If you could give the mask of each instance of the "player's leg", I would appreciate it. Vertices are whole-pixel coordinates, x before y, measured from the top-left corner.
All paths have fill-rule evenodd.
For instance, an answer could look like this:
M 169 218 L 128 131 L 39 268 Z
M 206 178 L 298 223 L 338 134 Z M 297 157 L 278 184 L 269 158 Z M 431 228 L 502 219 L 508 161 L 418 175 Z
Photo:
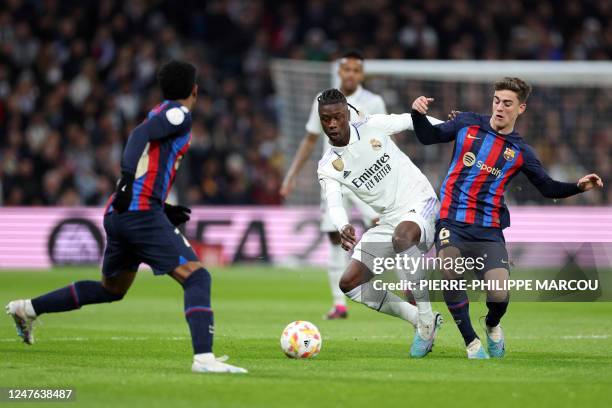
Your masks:
M 433 313 L 429 299 L 429 294 L 427 289 L 420 289 L 420 283 L 425 277 L 423 268 L 419 266 L 416 269 L 403 271 L 402 278 L 413 283 L 413 287 L 412 294 L 416 302 L 419 316 L 418 323 L 410 353 L 412 357 L 422 358 L 432 350 L 437 332 L 441 324 L 441 315 L 438 313 Z M 428 246 L 425 238 L 425 220 L 408 220 L 400 222 L 394 230 L 392 238 L 392 242 L 395 253 L 405 257 L 414 258 L 420 258 L 425 251 L 420 245 L 425 244 L 424 248 L 431 248 L 431 242 Z M 433 222 L 428 234 L 433 235 Z M 411 265 L 421 265 L 416 262 Z
M 116 234 L 113 221 L 108 215 L 103 222 L 107 235 L 107 243 L 104 255 L 101 280 L 84 280 L 75 282 L 69 285 L 34 298 L 11 301 L 6 307 L 6 312 L 14 318 L 19 334 L 27 344 L 33 344 L 33 322 L 40 314 L 63 312 L 78 309 L 84 305 L 113 302 L 122 299 L 134 280 L 138 264 L 130 250 L 115 238 Z
M 505 340 L 503 331 L 500 324 L 501 319 L 506 313 L 509 302 L 509 292 L 506 290 L 489 290 L 487 293 L 487 303 L 488 312 L 485 319 L 485 327 L 487 338 L 487 346 L 490 356 L 500 358 L 505 355 Z M 484 280 L 488 283 L 487 287 L 491 287 L 491 284 L 498 282 L 497 287 L 503 288 L 504 282 L 509 279 L 509 271 L 504 267 L 500 267 L 491 269 L 484 273 Z
M 137 241 L 135 245 L 141 259 L 151 267 L 155 275 L 169 275 L 177 281 L 184 289 L 184 314 L 190 330 L 194 355 L 192 367 L 193 372 L 219 372 L 246 373 L 244 369 L 227 364 L 215 357 L 212 351 L 214 330 L 213 312 L 211 306 L 211 275 L 204 267 L 191 247 L 189 242 L 176 227 L 172 225 L 162 212 L 151 212 L 151 214 L 144 216 Z
M 340 284 L 340 288 L 347 297 L 356 302 L 361 303 L 374 310 L 393 316 L 398 317 L 409 322 L 415 327 L 418 325 L 418 312 L 417 307 L 403 300 L 392 292 L 380 289 L 376 290 L 372 279 L 374 275 L 366 265 L 360 261 L 352 259 L 341 279 Z
M 333 304 L 331 309 L 328 313 L 325 318 L 332 320 L 336 319 L 347 318 L 347 313 L 346 299 L 339 287 L 340 279 L 348 264 L 349 258 L 349 254 L 343 250 L 340 244 L 340 235 L 337 231 L 331 220 L 324 197 L 325 196 L 321 195 L 321 212 L 322 216 L 320 225 L 321 231 L 327 234 L 329 240 L 327 268 L 329 286 L 331 292 Z
M 328 232 L 329 243 L 328 270 L 328 279 L 333 301 L 333 306 L 326 316 L 326 319 L 330 320 L 348 318 L 346 300 L 344 294 L 339 287 L 340 280 L 345 269 L 349 258 L 348 253 L 342 249 L 339 232 L 335 231 L 333 232 Z

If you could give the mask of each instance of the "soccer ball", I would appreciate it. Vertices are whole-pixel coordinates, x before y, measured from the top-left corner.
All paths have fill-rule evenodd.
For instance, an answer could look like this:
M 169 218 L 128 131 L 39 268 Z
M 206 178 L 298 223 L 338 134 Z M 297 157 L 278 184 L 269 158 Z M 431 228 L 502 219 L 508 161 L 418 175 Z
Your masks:
M 320 352 L 322 344 L 322 337 L 317 327 L 313 324 L 307 321 L 298 321 L 291 322 L 283 331 L 280 340 L 281 349 L 288 357 L 297 359 L 314 357 Z

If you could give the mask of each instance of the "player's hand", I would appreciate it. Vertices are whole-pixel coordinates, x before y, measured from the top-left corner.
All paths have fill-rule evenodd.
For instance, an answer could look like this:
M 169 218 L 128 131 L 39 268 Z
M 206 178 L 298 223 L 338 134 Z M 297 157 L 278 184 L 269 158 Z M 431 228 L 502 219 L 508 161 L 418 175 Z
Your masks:
M 279 192 L 280 194 L 283 198 L 287 198 L 292 192 L 295 188 L 296 184 L 296 182 L 295 178 L 291 177 L 287 178 L 284 179 Z
M 174 226 L 178 226 L 190 220 L 190 216 L 191 210 L 187 207 L 179 205 L 173 205 L 165 203 L 164 207 L 164 211 L 167 217 Z
M 344 250 L 349 251 L 353 249 L 357 242 L 356 238 L 355 229 L 352 225 L 348 224 L 340 230 L 341 245 Z
M 455 110 L 451 110 L 451 111 L 448 115 L 448 119 L 450 120 L 454 120 L 461 112 L 462 111 Z
M 122 213 L 128 210 L 132 199 L 132 194 L 134 178 L 134 175 L 126 172 L 123 172 L 121 177 L 118 182 L 116 187 L 115 196 L 112 205 L 115 210 L 119 213 Z
M 577 184 L 578 188 L 584 192 L 596 188 L 603 188 L 603 183 L 600 177 L 596 174 L 588 174 L 580 179 Z
M 416 99 L 415 100 L 412 105 L 412 109 L 413 109 L 422 114 L 426 114 L 428 110 L 428 105 L 435 100 L 433 99 L 435 98 L 430 98 L 423 96 L 421 96 Z

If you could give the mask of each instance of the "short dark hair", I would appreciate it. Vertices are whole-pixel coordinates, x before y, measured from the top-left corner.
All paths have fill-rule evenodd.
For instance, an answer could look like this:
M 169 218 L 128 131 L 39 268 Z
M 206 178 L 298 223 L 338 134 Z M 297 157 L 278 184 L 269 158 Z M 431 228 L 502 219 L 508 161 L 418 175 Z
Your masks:
M 359 51 L 355 50 L 350 50 L 341 55 L 341 59 L 346 59 L 344 58 L 351 59 L 357 59 L 361 61 L 364 61 L 364 57 Z
M 332 104 L 341 103 L 346 105 L 347 103 L 346 97 L 342 93 L 342 92 L 335 88 L 331 88 L 323 91 L 318 97 L 317 99 L 319 106 Z
M 346 105 L 351 108 L 359 115 L 360 113 L 354 106 L 349 103 L 343 93 L 339 90 L 334 88 L 329 89 L 325 90 L 317 97 L 318 104 L 319 106 L 328 105 L 339 103 Z
M 528 83 L 521 79 L 517 77 L 505 77 L 495 82 L 494 87 L 495 91 L 504 90 L 509 90 L 515 92 L 517 96 L 520 103 L 525 103 L 529 96 L 531 92 L 532 88 Z
M 185 99 L 190 95 L 195 84 L 197 71 L 194 65 L 182 61 L 172 60 L 162 65 L 158 72 L 157 78 L 163 95 L 164 99 L 171 100 Z

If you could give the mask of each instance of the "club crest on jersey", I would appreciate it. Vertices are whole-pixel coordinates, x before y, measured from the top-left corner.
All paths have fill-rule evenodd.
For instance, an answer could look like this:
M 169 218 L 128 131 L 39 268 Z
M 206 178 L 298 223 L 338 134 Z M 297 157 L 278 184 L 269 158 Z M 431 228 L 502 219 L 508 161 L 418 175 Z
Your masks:
M 506 147 L 505 152 L 504 150 L 503 157 L 504 157 L 506 161 L 510 161 L 514 159 L 515 157 L 515 151 L 510 148 Z
M 378 140 L 374 138 L 373 137 L 370 141 L 370 143 L 372 147 L 372 149 L 376 151 L 381 149 L 382 147 L 382 143 Z
M 333 161 L 332 160 L 332 165 L 336 171 L 342 171 L 344 168 L 344 164 L 341 157 L 339 157 Z

